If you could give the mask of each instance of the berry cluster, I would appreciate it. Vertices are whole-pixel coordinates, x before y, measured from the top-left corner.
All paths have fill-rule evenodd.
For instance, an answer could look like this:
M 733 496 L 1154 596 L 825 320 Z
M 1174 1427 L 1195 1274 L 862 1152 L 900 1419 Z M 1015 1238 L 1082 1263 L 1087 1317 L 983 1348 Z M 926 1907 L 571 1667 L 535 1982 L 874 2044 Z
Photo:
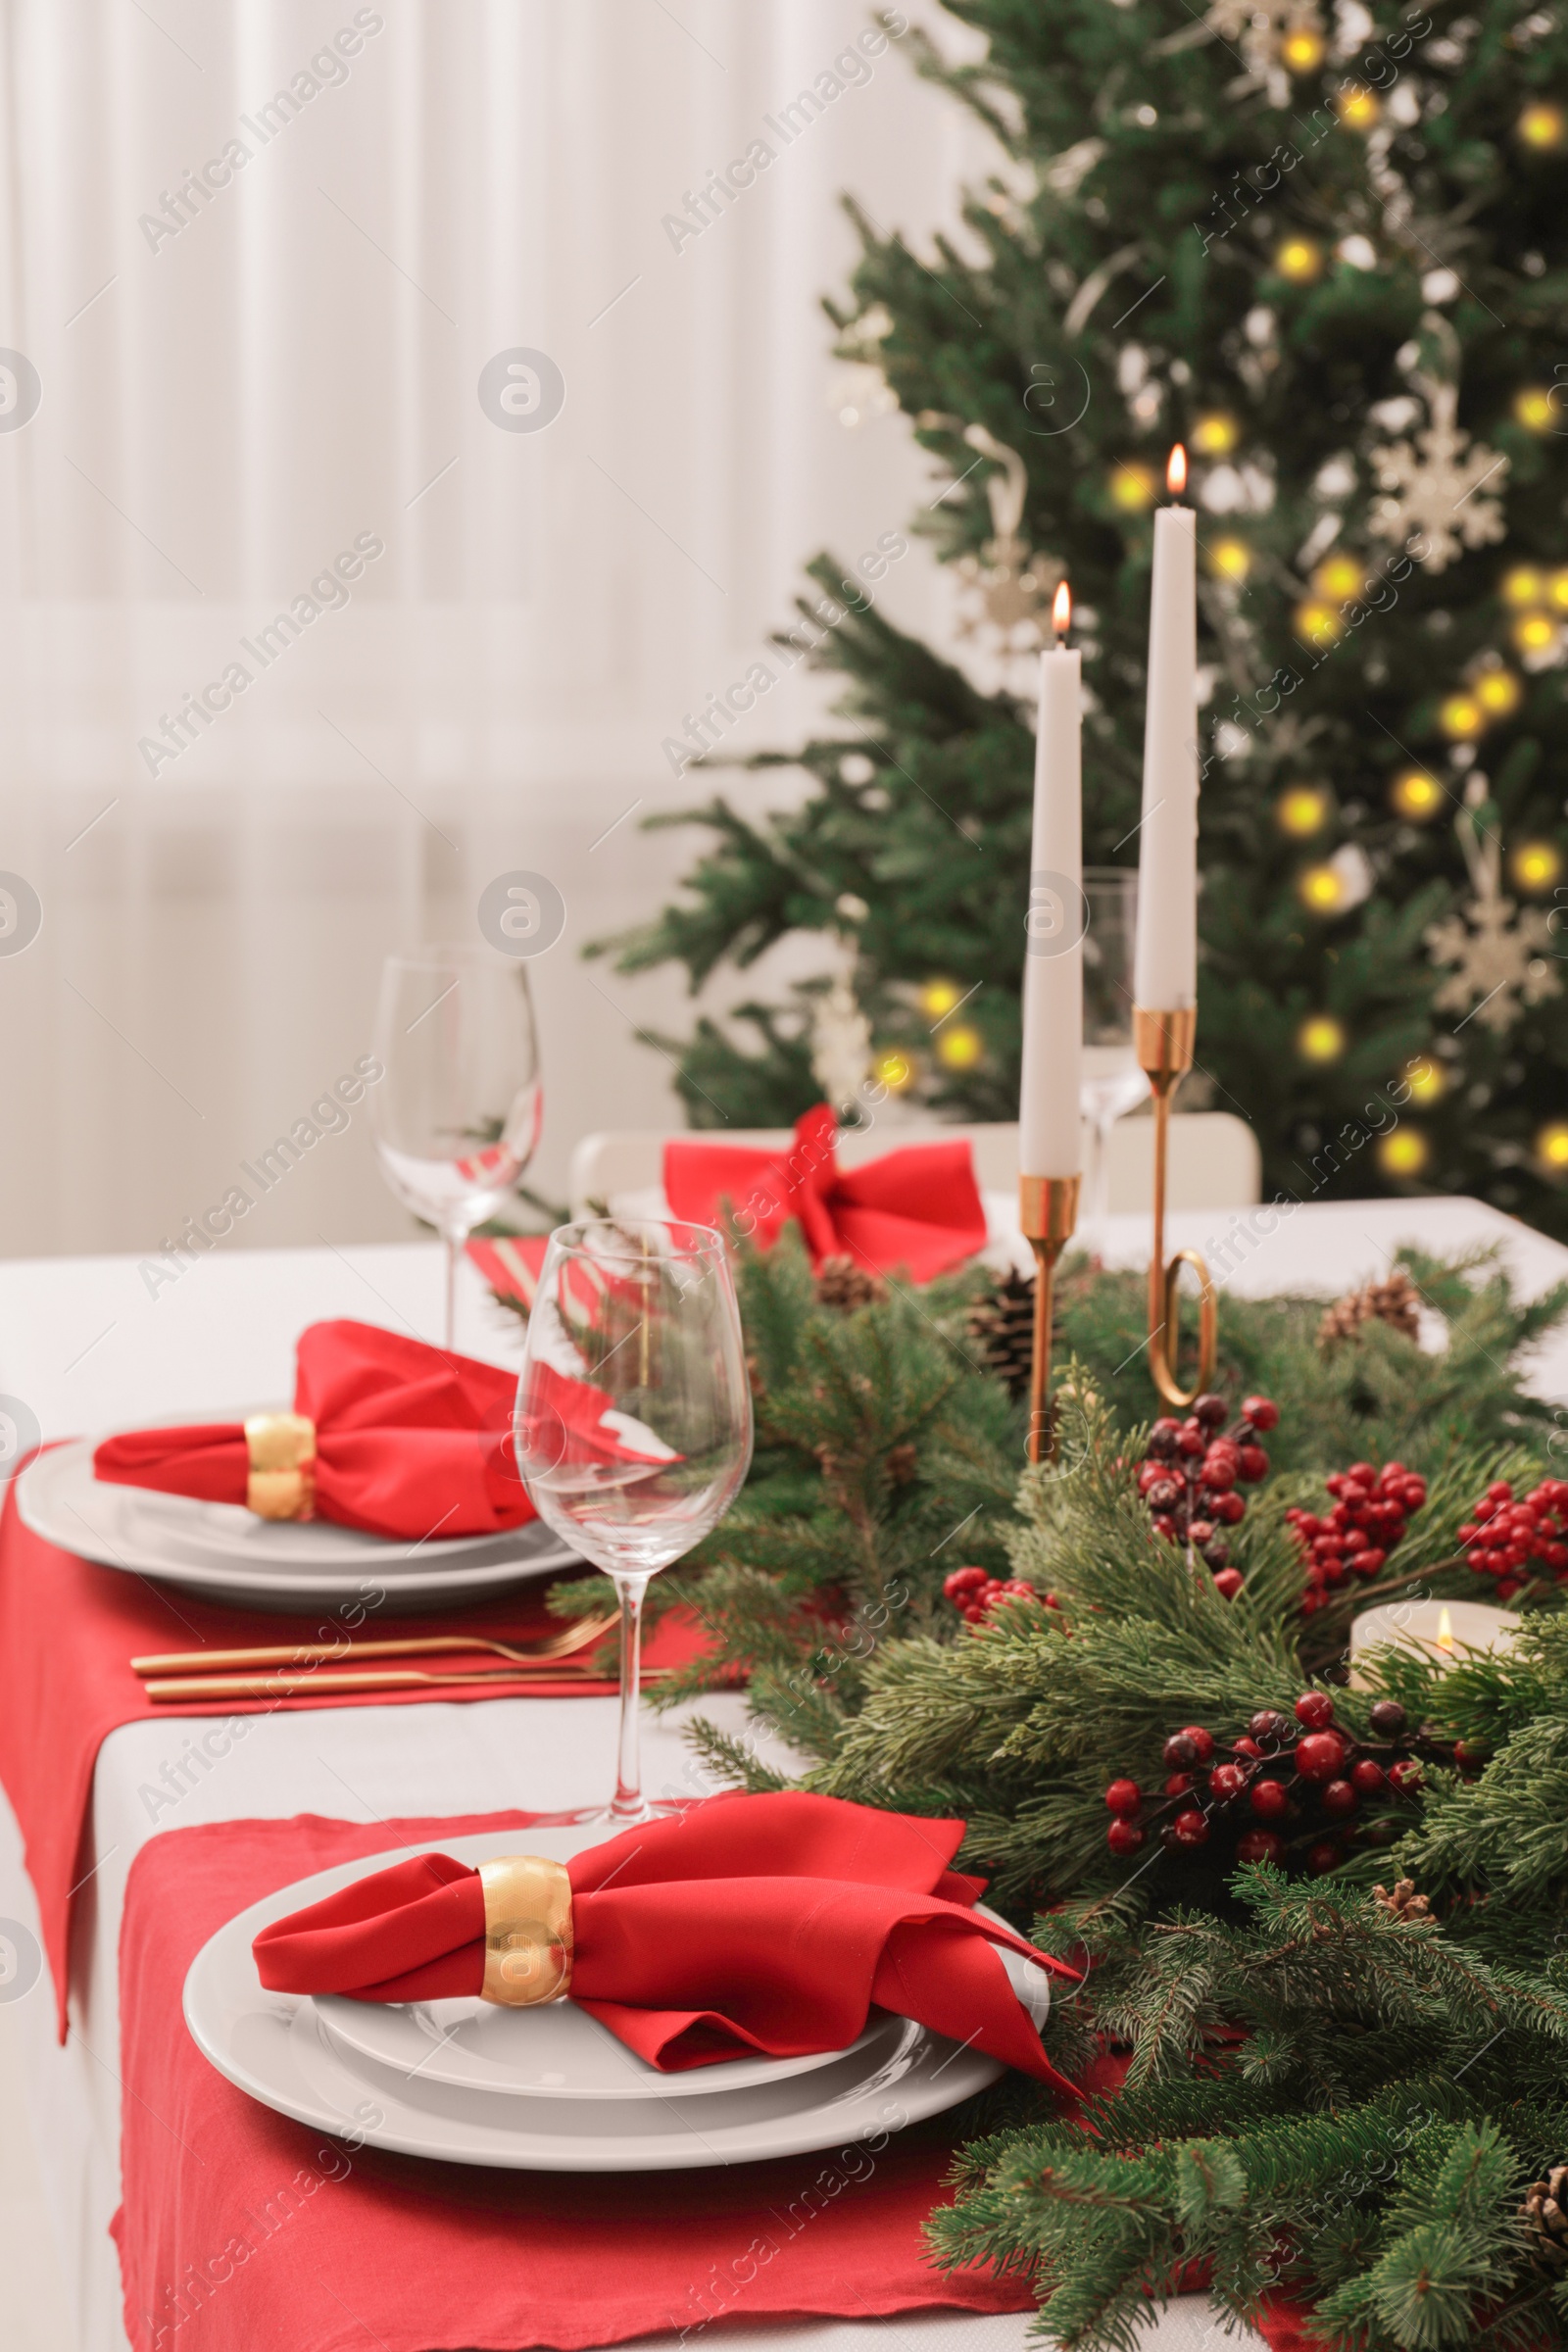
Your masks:
M 1057 1607 L 1054 1594 L 1041 1594 L 1033 1585 L 1018 1579 L 999 1580 L 979 1566 L 963 1566 L 950 1573 L 944 1580 L 944 1594 L 971 1626 L 979 1626 L 985 1622 L 996 1603 L 1010 1596 L 1043 1601 L 1046 1606 Z
M 1568 1480 L 1545 1479 L 1518 1501 L 1508 1481 L 1494 1481 L 1457 1531 L 1457 1543 L 1466 1552 L 1471 1570 L 1496 1578 L 1496 1599 L 1506 1602 L 1520 1590 L 1535 1562 L 1561 1583 L 1568 1574 Z
M 1307 1561 L 1307 1589 L 1300 1603 L 1302 1615 L 1310 1615 L 1326 1604 L 1333 1589 L 1344 1586 L 1350 1577 L 1374 1579 L 1405 1533 L 1408 1516 L 1425 1503 L 1428 1491 L 1424 1479 L 1394 1460 L 1379 1468 L 1361 1461 L 1324 1481 L 1335 1500 L 1330 1512 L 1320 1516 L 1294 1505 L 1284 1513 L 1295 1529 Z
M 1138 1490 L 1151 1510 L 1156 1535 L 1192 1545 L 1214 1572 L 1215 1588 L 1229 1599 L 1243 1588 L 1243 1576 L 1231 1563 L 1225 1529 L 1244 1518 L 1247 1500 L 1238 1488 L 1263 1480 L 1269 1469 L 1268 1456 L 1256 1440 L 1279 1424 L 1279 1408 L 1271 1399 L 1258 1396 L 1245 1398 L 1239 1418 L 1229 1431 L 1219 1431 L 1229 1409 L 1218 1395 L 1199 1395 L 1186 1420 L 1163 1416 L 1152 1426 L 1145 1459 L 1138 1467 Z
M 1462 1768 L 1480 1762 L 1475 1754 L 1423 1729 L 1412 1736 L 1402 1704 L 1388 1697 L 1374 1702 L 1368 1714 L 1372 1737 L 1359 1740 L 1336 1725 L 1333 1697 L 1316 1688 L 1297 1698 L 1293 1719 L 1270 1707 L 1252 1714 L 1247 1734 L 1219 1755 L 1214 1736 L 1202 1726 L 1188 1725 L 1166 1739 L 1161 1757 L 1167 1773 L 1161 1797 L 1151 1799 L 1132 1778 L 1116 1778 L 1105 1789 L 1104 1802 L 1112 1817 L 1106 1839 L 1112 1854 L 1128 1858 L 1143 1847 L 1152 1828 L 1169 1850 L 1195 1850 L 1207 1844 L 1216 1831 L 1234 1838 L 1235 1858 L 1242 1862 L 1301 1863 L 1316 1875 L 1336 1868 L 1353 1838 L 1372 1845 L 1392 1844 L 1403 1826 L 1394 1808 L 1419 1789 L 1424 1756 Z

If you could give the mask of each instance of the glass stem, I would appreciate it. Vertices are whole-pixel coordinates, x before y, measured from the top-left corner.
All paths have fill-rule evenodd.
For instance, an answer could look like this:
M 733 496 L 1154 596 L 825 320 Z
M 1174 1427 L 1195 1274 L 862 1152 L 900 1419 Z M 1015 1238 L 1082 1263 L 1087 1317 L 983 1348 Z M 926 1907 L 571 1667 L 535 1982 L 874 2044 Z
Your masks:
M 611 1572 L 620 1609 L 620 1683 L 615 1794 L 610 1811 L 612 1819 L 629 1823 L 646 1818 L 649 1810 L 642 1790 L 640 1749 L 640 1650 L 643 1604 L 649 1579 L 647 1575 Z
M 449 1353 L 455 1351 L 456 1294 L 459 1265 L 463 1251 L 465 1236 L 449 1233 L 443 1236 L 446 1253 L 445 1268 L 445 1291 L 444 1347 Z
M 1093 1120 L 1092 1172 L 1089 1212 L 1090 1221 L 1099 1226 L 1109 1214 L 1109 1177 L 1108 1151 L 1112 1122 L 1105 1119 L 1102 1113 Z

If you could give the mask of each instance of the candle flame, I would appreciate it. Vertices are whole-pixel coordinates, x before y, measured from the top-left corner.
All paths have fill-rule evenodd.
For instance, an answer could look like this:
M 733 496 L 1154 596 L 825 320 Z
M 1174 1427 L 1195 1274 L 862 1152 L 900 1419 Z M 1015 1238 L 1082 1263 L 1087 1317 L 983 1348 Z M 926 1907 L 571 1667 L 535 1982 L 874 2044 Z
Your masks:
M 1445 1604 L 1441 1610 L 1438 1633 L 1436 1638 L 1438 1647 L 1451 1653 L 1455 1646 L 1449 1608 Z
M 1053 627 L 1058 643 L 1065 637 L 1070 626 L 1072 606 L 1070 589 L 1067 581 L 1064 577 L 1056 588 L 1052 612 Z
M 1186 488 L 1188 472 L 1187 457 L 1184 445 L 1177 443 L 1171 450 L 1167 467 L 1167 486 L 1173 496 L 1179 499 Z

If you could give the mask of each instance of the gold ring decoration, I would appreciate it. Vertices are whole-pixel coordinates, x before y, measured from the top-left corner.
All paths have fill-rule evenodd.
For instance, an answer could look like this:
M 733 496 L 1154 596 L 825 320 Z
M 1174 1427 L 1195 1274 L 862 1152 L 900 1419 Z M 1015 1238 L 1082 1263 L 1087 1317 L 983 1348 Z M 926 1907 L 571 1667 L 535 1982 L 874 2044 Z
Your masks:
M 484 1902 L 485 1947 L 482 1998 L 498 2005 L 523 2007 L 554 2001 L 568 1994 L 572 1975 L 573 1934 L 571 1886 L 565 1867 L 554 1861 L 526 1854 L 487 1861 L 478 1866 Z
M 249 1463 L 246 1505 L 256 1515 L 271 1520 L 310 1520 L 315 1514 L 316 1427 L 310 1417 L 290 1412 L 253 1414 L 244 1422 Z
M 1037 1263 L 1027 1455 L 1029 1462 L 1054 1461 L 1058 1447 L 1054 1416 L 1050 1396 L 1050 1370 L 1054 1323 L 1054 1290 L 1056 1261 L 1076 1226 L 1081 1179 L 1076 1175 L 1064 1178 L 1020 1177 L 1020 1225 L 1034 1251 Z

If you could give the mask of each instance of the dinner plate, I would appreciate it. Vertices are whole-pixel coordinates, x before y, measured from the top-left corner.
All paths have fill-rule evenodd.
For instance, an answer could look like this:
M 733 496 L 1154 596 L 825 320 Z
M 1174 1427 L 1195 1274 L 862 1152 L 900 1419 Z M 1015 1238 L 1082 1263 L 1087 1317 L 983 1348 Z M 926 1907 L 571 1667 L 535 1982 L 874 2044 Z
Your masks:
M 161 1580 L 220 1603 L 288 1612 L 364 1604 L 392 1613 L 498 1592 L 572 1565 L 578 1557 L 540 1521 L 498 1535 L 416 1542 L 387 1540 L 321 1519 L 301 1523 L 264 1520 L 242 1507 L 97 1480 L 93 1472 L 94 1439 L 64 1444 L 39 1454 L 16 1480 L 19 1512 L 27 1528 L 54 1544 L 107 1566 Z
M 455 2080 L 452 2047 L 419 2028 L 425 2062 L 411 2066 L 339 2038 L 332 2029 L 338 2004 L 262 1990 L 250 1945 L 262 1928 L 387 1864 L 390 1857 L 375 1855 L 318 1874 L 269 1896 L 223 1926 L 195 1956 L 184 1985 L 184 2015 L 193 2038 L 216 2070 L 261 2103 L 340 2138 L 416 2156 L 507 2169 L 599 2173 L 660 2171 L 762 2160 L 860 2141 L 879 2145 L 888 2133 L 956 2104 L 1001 2076 L 1001 2064 L 905 2020 L 874 2012 L 866 2033 L 846 2050 L 821 2054 L 806 2067 L 795 2061 L 736 2061 L 730 2085 L 695 2094 L 690 2076 L 660 2078 L 657 2091 L 644 2086 L 654 2071 L 616 2044 L 627 2073 L 625 2095 L 584 2095 L 569 2082 L 503 2092 L 494 2084 Z M 517 1832 L 481 1834 L 407 1850 L 443 1851 L 471 1864 L 517 1849 Z M 529 1849 L 562 1861 L 602 1838 L 595 1828 L 527 1831 Z M 601 2043 L 613 2039 L 578 2011 L 593 2068 L 609 2068 Z M 430 2012 L 466 2010 L 466 2004 L 428 2004 Z

